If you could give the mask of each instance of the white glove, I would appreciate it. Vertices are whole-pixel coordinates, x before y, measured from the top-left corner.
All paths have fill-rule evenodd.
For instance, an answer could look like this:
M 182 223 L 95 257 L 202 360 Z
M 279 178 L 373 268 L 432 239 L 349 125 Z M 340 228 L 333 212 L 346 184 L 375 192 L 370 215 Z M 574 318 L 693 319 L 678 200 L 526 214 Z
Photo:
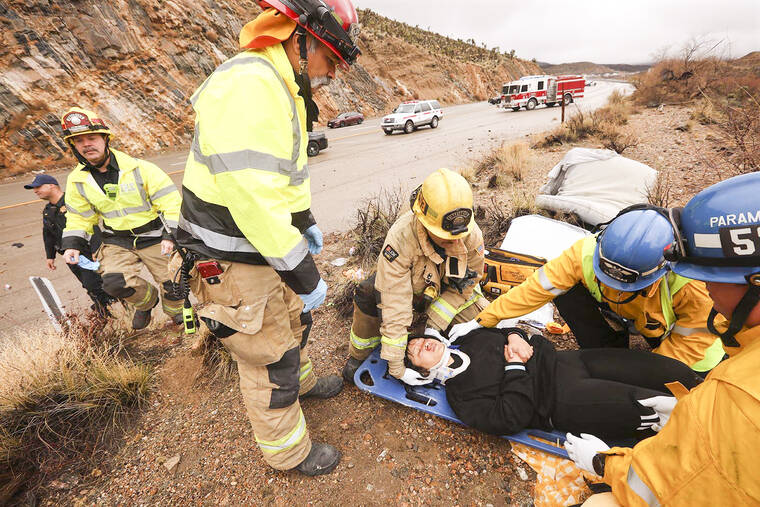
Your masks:
M 472 320 L 467 322 L 454 325 L 451 329 L 448 334 L 449 339 L 449 343 L 453 343 L 455 341 L 459 338 L 467 334 L 476 329 L 484 327 L 475 320 Z
M 433 382 L 433 379 L 427 379 L 422 377 L 420 373 L 414 370 L 406 367 L 403 374 L 399 380 L 408 385 L 413 386 L 425 385 Z
M 569 456 L 580 469 L 596 474 L 592 461 L 596 454 L 610 449 L 602 440 L 592 435 L 581 433 L 579 438 L 575 436 L 567 432 L 564 446 L 567 451 Z
M 637 400 L 642 406 L 651 408 L 655 411 L 657 418 L 656 420 L 652 421 L 652 416 L 642 416 L 642 427 L 645 423 L 643 418 L 648 417 L 648 425 L 653 430 L 659 432 L 665 425 L 668 421 L 673 410 L 677 402 L 677 398 L 670 396 L 658 396 L 650 398 Z M 643 429 L 641 426 L 637 429 Z

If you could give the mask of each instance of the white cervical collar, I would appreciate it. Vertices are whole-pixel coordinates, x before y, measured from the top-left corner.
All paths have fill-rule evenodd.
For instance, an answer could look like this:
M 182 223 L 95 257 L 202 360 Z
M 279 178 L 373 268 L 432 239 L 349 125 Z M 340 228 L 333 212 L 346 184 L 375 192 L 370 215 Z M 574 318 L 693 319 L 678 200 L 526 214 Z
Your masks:
M 458 350 L 446 347 L 439 362 L 430 369 L 429 375 L 423 378 L 431 380 L 438 380 L 441 384 L 445 384 L 447 380 L 466 370 L 470 363 L 470 359 L 468 355 Z M 451 355 L 455 355 L 461 358 L 462 364 L 456 368 L 452 368 L 448 365 Z

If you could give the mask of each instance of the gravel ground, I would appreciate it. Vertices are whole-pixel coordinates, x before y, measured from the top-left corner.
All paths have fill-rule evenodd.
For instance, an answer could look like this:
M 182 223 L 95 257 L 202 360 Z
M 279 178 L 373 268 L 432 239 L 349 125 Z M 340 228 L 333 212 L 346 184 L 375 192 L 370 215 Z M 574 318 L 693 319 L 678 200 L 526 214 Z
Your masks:
M 298 505 L 378 504 L 425 505 L 532 505 L 533 471 L 511 453 L 509 442 L 365 394 L 352 386 L 331 400 L 306 400 L 304 409 L 312 439 L 336 445 L 344 455 L 341 463 L 331 475 L 307 479 L 298 474 L 276 472 L 265 465 L 254 440 L 236 382 L 194 382 L 202 363 L 190 354 L 191 341 L 169 347 L 163 338 L 167 359 L 158 367 L 158 386 L 150 407 L 132 420 L 124 437 L 114 442 L 101 462 L 94 465 L 73 464 L 71 470 L 37 491 L 40 504 L 164 505 L 211 504 L 225 505 L 252 504 Z M 696 123 L 689 133 L 675 130 L 689 121 L 688 109 L 666 107 L 663 111 L 645 110 L 631 117 L 626 129 L 640 137 L 640 143 L 623 154 L 671 174 L 671 205 L 683 204 L 701 188 L 730 175 L 716 161 L 718 152 L 712 131 Z M 309 348 L 318 373 L 338 373 L 346 358 L 349 321 L 340 319 L 328 304 L 316 312 Z M 560 160 L 569 147 L 538 151 L 520 186 L 535 194 L 549 169 Z M 333 285 L 348 266 L 335 268 L 328 261 L 348 255 L 349 241 L 339 235 L 330 235 L 318 260 L 324 277 Z M 493 195 L 503 199 L 509 192 L 487 189 L 483 180 L 476 187 L 476 201 L 484 205 Z M 573 347 L 571 338 L 556 337 L 560 348 Z M 599 148 L 593 140 L 579 145 Z M 519 468 L 527 472 L 527 480 L 520 479 Z M 144 346 L 156 346 L 147 336 Z

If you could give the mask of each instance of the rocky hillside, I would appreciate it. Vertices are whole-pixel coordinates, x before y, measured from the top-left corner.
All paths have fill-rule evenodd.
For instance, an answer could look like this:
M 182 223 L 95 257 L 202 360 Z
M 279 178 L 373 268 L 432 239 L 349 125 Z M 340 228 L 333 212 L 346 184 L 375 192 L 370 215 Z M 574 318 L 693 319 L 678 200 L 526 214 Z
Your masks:
M 72 104 L 97 110 L 108 120 L 117 137 L 115 144 L 134 154 L 184 147 L 191 141 L 193 114 L 188 100 L 193 91 L 221 62 L 237 52 L 237 37 L 241 26 L 260 12 L 253 0 L 227 0 L 195 2 L 188 0 L 11 0 L 0 3 L 0 124 L 0 177 L 38 169 L 66 167 L 75 161 L 59 138 L 58 117 Z M 383 18 L 369 11 L 360 11 L 360 19 L 365 26 L 360 41 L 364 54 L 356 68 L 317 94 L 323 121 L 342 110 L 355 109 L 371 116 L 392 109 L 399 100 L 414 98 L 437 98 L 446 105 L 484 99 L 506 80 L 539 71 L 536 65 L 499 52 L 457 41 Z

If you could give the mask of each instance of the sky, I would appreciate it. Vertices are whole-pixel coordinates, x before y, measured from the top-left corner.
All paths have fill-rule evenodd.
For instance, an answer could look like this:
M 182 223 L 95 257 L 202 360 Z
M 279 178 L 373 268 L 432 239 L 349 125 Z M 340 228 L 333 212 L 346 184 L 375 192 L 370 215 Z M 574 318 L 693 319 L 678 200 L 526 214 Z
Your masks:
M 716 51 L 721 50 L 721 56 L 740 57 L 752 51 L 760 51 L 760 0 L 645 0 L 631 1 L 609 0 L 585 0 L 574 2 L 552 0 L 536 1 L 490 0 L 352 0 L 356 8 L 368 8 L 382 15 L 448 36 L 465 40 L 472 37 L 478 44 L 485 43 L 490 48 L 498 46 L 503 52 L 515 49 L 517 57 L 556 64 L 583 61 L 599 63 L 649 63 L 666 49 L 675 54 L 691 40 L 712 41 L 709 45 L 723 41 Z

